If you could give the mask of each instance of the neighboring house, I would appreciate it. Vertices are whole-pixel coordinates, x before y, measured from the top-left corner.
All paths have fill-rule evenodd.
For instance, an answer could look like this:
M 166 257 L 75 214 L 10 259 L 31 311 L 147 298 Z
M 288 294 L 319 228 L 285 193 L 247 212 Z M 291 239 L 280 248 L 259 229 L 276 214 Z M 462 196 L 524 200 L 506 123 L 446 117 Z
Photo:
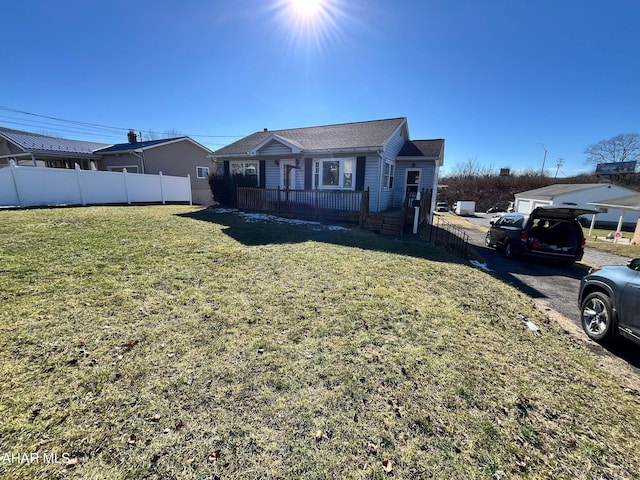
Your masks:
M 547 205 L 579 207 L 591 209 L 596 205 L 607 200 L 638 194 L 638 192 L 622 187 L 610 184 L 598 183 L 600 184 L 556 184 L 516 194 L 514 210 L 521 213 L 529 213 L 537 207 Z M 599 205 L 600 212 L 596 219 L 598 223 L 618 223 L 620 219 L 620 210 Z M 635 224 L 640 216 L 640 213 L 634 212 L 626 216 L 625 221 Z
M 369 211 L 376 212 L 401 207 L 407 196 L 413 198 L 417 192 L 423 189 L 437 191 L 438 170 L 444 160 L 444 139 L 410 141 L 406 117 L 380 120 L 270 131 L 266 129 L 252 134 L 214 152 L 211 157 L 216 165 L 217 173 L 227 176 L 240 175 L 252 178 L 255 186 L 262 189 L 303 190 L 309 192 L 357 192 L 369 189 Z M 435 195 L 431 196 L 431 212 L 435 206 Z
M 57 138 L 44 135 L 21 131 L 0 127 L 0 167 L 7 166 L 11 160 L 15 161 L 16 165 L 23 166 L 50 167 L 55 168 L 75 168 L 75 164 L 86 170 L 98 170 L 97 163 L 101 156 L 94 154 L 95 150 L 108 146 L 108 144 Z
M 213 202 L 208 180 L 211 150 L 185 136 L 176 138 L 139 142 L 133 132 L 128 133 L 129 142 L 115 145 L 109 144 L 63 139 L 0 127 L 0 168 L 8 165 L 12 159 L 18 166 L 30 166 L 73 169 L 77 163 L 83 170 L 99 170 L 122 171 L 125 167 L 129 173 L 164 174 L 172 176 L 190 177 L 193 203 L 208 205 Z
M 190 175 L 193 203 L 207 205 L 212 203 L 212 194 L 208 181 L 210 161 L 208 157 L 212 152 L 207 148 L 186 136 L 174 138 L 139 142 L 134 133 L 130 131 L 128 143 L 112 145 L 96 150 L 95 154 L 99 155 L 98 166 L 100 170 L 121 171 L 125 168 L 131 173 L 157 174 L 161 172 L 166 175 L 181 176 Z

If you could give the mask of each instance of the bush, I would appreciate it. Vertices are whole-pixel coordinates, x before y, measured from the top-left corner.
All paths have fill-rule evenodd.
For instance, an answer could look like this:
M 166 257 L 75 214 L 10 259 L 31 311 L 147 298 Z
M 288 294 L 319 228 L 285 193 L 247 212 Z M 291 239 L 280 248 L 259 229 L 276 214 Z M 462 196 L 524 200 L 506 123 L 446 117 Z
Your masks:
M 209 178 L 209 184 L 215 201 L 223 206 L 235 207 L 237 204 L 236 188 L 239 186 L 244 187 L 257 187 L 255 178 L 248 177 L 241 175 L 226 176 L 217 174 L 212 174 Z

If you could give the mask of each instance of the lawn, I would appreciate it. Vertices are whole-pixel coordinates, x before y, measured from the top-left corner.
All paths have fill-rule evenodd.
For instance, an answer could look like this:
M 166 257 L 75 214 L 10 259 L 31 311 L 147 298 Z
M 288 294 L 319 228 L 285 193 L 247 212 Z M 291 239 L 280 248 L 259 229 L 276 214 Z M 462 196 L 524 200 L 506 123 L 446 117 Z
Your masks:
M 614 230 L 594 229 L 589 236 L 589 227 L 584 227 L 583 230 L 586 240 L 586 246 L 594 248 L 618 255 L 631 258 L 640 258 L 640 245 L 633 245 L 629 244 L 629 240 L 633 238 L 634 232 L 622 231 L 623 241 L 617 243 L 604 239 L 607 235 L 616 231 Z
M 200 479 L 553 478 L 557 479 L 636 478 L 640 467 L 640 393 L 630 383 L 606 371 L 587 342 L 570 335 L 532 306 L 532 300 L 489 275 L 423 243 L 384 238 L 367 232 L 277 222 L 180 206 L 41 209 L 0 212 L 0 299 L 0 477 L 10 479 Z

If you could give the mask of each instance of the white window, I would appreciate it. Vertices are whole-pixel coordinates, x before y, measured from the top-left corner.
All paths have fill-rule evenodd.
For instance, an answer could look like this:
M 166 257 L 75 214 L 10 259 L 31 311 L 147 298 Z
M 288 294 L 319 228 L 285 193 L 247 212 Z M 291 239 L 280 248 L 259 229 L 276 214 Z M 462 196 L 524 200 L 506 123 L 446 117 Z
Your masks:
M 390 162 L 386 162 L 385 164 L 384 181 L 384 188 L 388 190 L 392 189 L 393 187 L 394 175 L 394 165 Z
M 326 189 L 336 188 L 353 189 L 354 185 L 354 175 L 355 159 L 351 158 L 345 159 L 328 159 L 318 160 L 315 162 L 314 177 L 315 188 Z
M 259 162 L 255 161 L 256 162 L 230 162 L 230 172 L 232 176 L 241 175 L 253 180 L 256 186 L 258 186 L 259 176 Z
M 207 178 L 209 175 L 209 169 L 210 168 L 206 167 L 197 166 L 196 169 L 197 174 L 197 178 Z

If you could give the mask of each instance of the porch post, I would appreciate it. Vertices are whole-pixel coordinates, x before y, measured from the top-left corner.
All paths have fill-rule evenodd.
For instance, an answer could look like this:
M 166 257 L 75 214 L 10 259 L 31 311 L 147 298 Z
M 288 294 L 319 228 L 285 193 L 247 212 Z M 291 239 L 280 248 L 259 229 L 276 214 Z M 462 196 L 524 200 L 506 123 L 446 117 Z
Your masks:
M 618 224 L 617 226 L 616 233 L 620 233 L 621 231 L 624 217 L 625 211 L 626 210 L 622 209 Z
M 589 234 L 587 234 L 591 237 L 593 234 L 594 225 L 595 225 L 596 214 L 593 214 L 592 217 L 590 225 Z

